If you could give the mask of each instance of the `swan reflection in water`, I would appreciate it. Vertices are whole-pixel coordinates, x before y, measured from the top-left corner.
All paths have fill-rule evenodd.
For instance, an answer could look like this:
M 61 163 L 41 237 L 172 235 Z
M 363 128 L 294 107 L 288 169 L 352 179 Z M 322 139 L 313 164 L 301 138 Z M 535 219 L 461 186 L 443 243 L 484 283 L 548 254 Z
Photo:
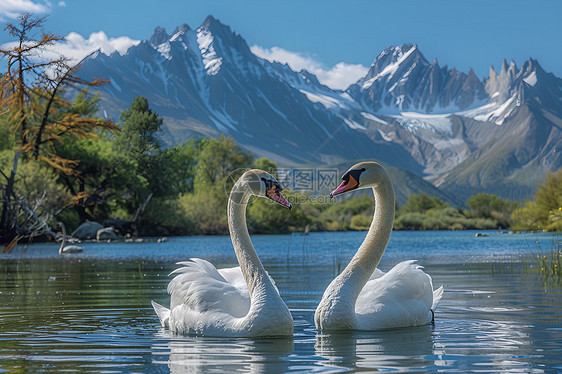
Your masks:
M 223 373 L 234 372 L 267 373 L 287 372 L 294 363 L 287 359 L 294 347 L 292 337 L 282 338 L 220 338 L 184 337 L 169 342 L 167 347 L 170 351 L 168 366 L 171 373 Z
M 363 331 L 349 331 L 326 334 L 318 334 L 315 346 L 316 355 L 326 360 L 320 362 L 325 366 L 362 371 L 366 370 L 399 369 L 409 368 L 413 370 L 425 368 L 430 365 L 438 365 L 438 362 L 427 361 L 427 357 L 435 355 L 435 346 L 433 336 L 433 326 L 428 325 L 424 326 L 371 332 Z

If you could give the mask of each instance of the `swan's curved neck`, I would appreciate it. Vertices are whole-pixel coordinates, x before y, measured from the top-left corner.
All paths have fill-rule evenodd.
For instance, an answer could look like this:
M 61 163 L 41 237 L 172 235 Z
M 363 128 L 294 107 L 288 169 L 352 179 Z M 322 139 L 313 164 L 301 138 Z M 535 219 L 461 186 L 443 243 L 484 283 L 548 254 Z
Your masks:
M 395 197 L 394 190 L 389 178 L 385 177 L 373 190 L 376 204 L 374 216 L 368 232 L 363 242 L 350 262 L 340 275 L 344 279 L 343 284 L 347 283 L 346 287 L 350 287 L 353 289 L 352 296 L 356 299 L 364 285 L 365 285 L 378 265 L 387 246 L 393 226 L 395 210 Z
M 246 206 L 252 194 L 239 183 L 236 183 L 231 192 L 228 203 L 228 222 L 231 238 L 237 259 L 241 269 L 242 274 L 247 284 L 250 296 L 251 298 L 256 286 L 271 283 L 252 243 L 248 231 L 246 223 Z

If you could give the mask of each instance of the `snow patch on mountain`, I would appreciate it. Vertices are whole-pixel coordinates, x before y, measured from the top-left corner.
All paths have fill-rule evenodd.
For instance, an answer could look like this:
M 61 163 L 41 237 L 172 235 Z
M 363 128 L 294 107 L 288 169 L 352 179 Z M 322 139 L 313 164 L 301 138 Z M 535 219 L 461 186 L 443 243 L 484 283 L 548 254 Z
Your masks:
M 382 130 L 378 129 L 379 134 L 381 135 L 382 139 L 388 142 L 392 142 L 393 140 L 393 138 L 389 136 L 385 133 Z
M 365 118 L 369 120 L 381 123 L 388 125 L 388 122 L 387 122 L 376 116 L 370 113 L 365 112 L 361 112 L 361 115 Z
M 508 100 L 501 104 L 494 102 L 472 109 L 455 113 L 461 116 L 472 118 L 478 121 L 487 122 L 493 122 L 497 125 L 502 125 L 503 123 L 510 115 L 515 108 L 520 105 L 518 95 L 514 93 Z
M 358 130 L 356 129 L 365 130 L 367 128 L 357 122 L 352 120 L 347 119 L 343 119 L 346 124 L 352 129 Z
M 317 94 L 307 91 L 301 89 L 300 92 L 306 95 L 308 99 L 312 102 L 316 103 L 320 103 L 329 109 L 339 106 L 339 102 L 333 98 L 325 95 Z
M 113 86 L 117 91 L 122 92 L 122 91 L 121 87 L 120 87 L 112 76 L 109 77 L 111 78 L 109 78 L 111 86 Z
M 416 46 L 413 46 L 394 63 L 388 65 L 378 74 L 372 78 L 364 82 L 362 88 L 364 90 L 372 86 L 374 82 L 382 77 L 389 75 L 388 79 L 386 80 L 390 80 L 396 72 L 400 66 L 417 48 Z M 404 77 L 408 77 L 406 76 L 410 73 L 408 71 Z M 392 91 L 392 86 L 391 88 L 389 91 Z
M 169 81 L 167 73 L 167 70 L 160 65 L 159 68 L 159 77 L 162 81 L 165 91 L 166 94 L 168 94 L 168 85 Z
M 171 56 L 170 53 L 171 47 L 169 42 L 166 42 L 159 45 L 158 44 L 157 50 L 162 56 L 168 60 L 171 60 Z
M 396 119 L 400 126 L 413 133 L 414 133 L 420 130 L 432 130 L 442 135 L 453 136 L 452 125 L 450 118 L 450 114 L 428 114 L 413 112 L 401 112 L 399 116 L 393 115 Z
M 215 75 L 219 72 L 222 62 L 222 57 L 218 57 L 215 51 L 213 44 L 214 38 L 210 31 L 200 28 L 197 34 L 197 40 L 203 61 L 203 63 L 208 75 Z
M 522 79 L 529 85 L 534 87 L 537 82 L 537 79 L 536 72 L 534 71 L 526 77 Z
M 328 109 L 349 109 L 353 106 L 353 101 L 347 93 L 331 94 L 321 91 L 313 92 L 310 90 L 300 89 L 299 91 L 304 94 L 305 94 L 308 99 L 309 100 L 314 103 L 319 103 L 323 105 Z
M 238 130 L 236 126 L 239 123 L 233 119 L 226 110 L 225 106 L 224 104 L 220 111 L 215 110 L 210 118 L 212 119 L 216 126 L 219 131 L 224 132 L 229 132 L 228 129 L 232 130 L 237 132 Z M 216 119 L 212 117 L 216 117 Z

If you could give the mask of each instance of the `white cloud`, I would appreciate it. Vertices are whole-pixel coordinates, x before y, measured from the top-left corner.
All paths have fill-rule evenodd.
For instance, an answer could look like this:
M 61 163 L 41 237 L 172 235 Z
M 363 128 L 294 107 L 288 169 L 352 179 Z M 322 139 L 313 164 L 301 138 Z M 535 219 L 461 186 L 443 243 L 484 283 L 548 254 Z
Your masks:
M 278 47 L 265 48 L 255 45 L 250 48 L 254 54 L 269 61 L 275 61 L 288 64 L 293 70 L 298 71 L 304 69 L 316 75 L 319 81 L 323 84 L 333 89 L 344 89 L 366 75 L 368 68 L 359 64 L 349 64 L 341 62 L 330 68 L 326 69 L 321 63 L 310 57 L 283 49 Z
M 53 49 L 59 54 L 67 57 L 73 61 L 78 62 L 89 54 L 99 49 L 105 54 L 108 55 L 116 51 L 123 55 L 132 45 L 138 45 L 140 41 L 124 36 L 113 38 L 109 38 L 103 31 L 99 31 L 90 34 L 87 40 L 81 35 L 75 32 L 69 33 L 65 38 L 65 40 L 54 45 Z
M 269 61 L 275 61 L 288 64 L 292 69 L 298 71 L 311 68 L 317 69 L 321 67 L 320 63 L 309 57 L 304 56 L 298 53 L 288 51 L 279 47 L 265 48 L 255 45 L 251 47 L 251 51 L 256 55 Z
M 64 40 L 56 43 L 46 49 L 44 49 L 40 55 L 36 56 L 39 60 L 44 59 L 53 60 L 63 56 L 69 59 L 68 64 L 72 66 L 76 64 L 89 54 L 99 49 L 103 53 L 108 55 L 116 51 L 124 55 L 132 45 L 137 45 L 141 42 L 125 36 L 114 38 L 110 38 L 102 31 L 91 33 L 87 40 L 79 33 L 72 32 L 66 36 Z M 10 49 L 16 46 L 16 42 L 10 42 L 0 46 L 4 49 Z
M 0 21 L 3 22 L 10 20 L 13 20 L 22 15 L 26 13 L 31 13 L 35 15 L 40 14 L 47 13 L 50 8 L 49 3 L 42 4 L 29 0 L 0 0 Z
M 59 1 L 58 4 L 58 6 L 63 7 L 67 6 L 66 5 L 66 2 L 64 1 Z
M 349 64 L 341 62 L 334 66 L 329 70 L 322 70 L 313 73 L 318 77 L 320 82 L 332 88 L 343 89 L 356 82 L 367 74 L 368 68 L 359 64 Z

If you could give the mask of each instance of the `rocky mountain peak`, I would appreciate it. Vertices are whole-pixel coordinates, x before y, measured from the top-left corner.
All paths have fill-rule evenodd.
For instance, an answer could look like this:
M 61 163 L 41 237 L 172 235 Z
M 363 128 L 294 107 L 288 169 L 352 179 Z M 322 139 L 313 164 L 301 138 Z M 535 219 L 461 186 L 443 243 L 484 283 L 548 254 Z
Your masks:
M 211 15 L 209 15 L 204 21 L 199 28 L 199 30 L 202 29 L 207 30 L 213 34 L 217 36 L 226 36 L 233 33 L 230 27 L 222 23 Z
M 454 67 L 450 70 L 446 67 L 440 68 L 436 57 L 430 65 L 416 44 L 404 44 L 399 46 L 386 48 L 374 61 L 367 75 L 357 83 L 348 89 L 349 94 L 354 97 L 360 97 L 363 102 L 377 112 L 382 109 L 390 111 L 416 111 L 430 113 L 437 111 L 442 112 L 443 108 L 451 108 L 455 107 L 462 110 L 468 107 L 485 96 L 485 91 L 483 86 L 472 70 L 467 74 L 457 71 Z
M 176 35 L 182 35 L 192 29 L 186 24 L 182 24 L 174 29 L 173 33 L 174 37 Z
M 154 48 L 163 43 L 164 43 L 170 39 L 170 35 L 168 35 L 166 31 L 163 27 L 157 26 L 159 27 L 156 27 L 153 34 L 149 40 L 148 43 Z
M 463 191 L 512 191 L 512 185 L 501 190 L 494 179 L 480 185 L 482 175 L 495 175 L 499 172 L 512 176 L 538 165 L 549 170 L 562 165 L 562 157 L 554 150 L 562 148 L 559 126 L 562 116 L 562 80 L 543 70 L 536 60 L 528 59 L 519 70 L 514 62 L 503 61 L 498 74 L 492 66 L 484 87 L 472 69 L 465 73 L 454 68 L 440 67 L 437 58 L 427 61 L 416 44 L 389 46 L 376 57 L 367 75 L 345 91 L 333 90 L 320 84 L 316 76 L 305 70 L 297 72 L 285 65 L 261 59 L 252 54 L 243 38 L 211 16 L 195 31 L 184 24 L 176 28 L 171 36 L 159 26 L 150 39 L 130 48 L 126 55 L 94 53 L 85 60 L 80 71 L 83 78 L 106 77 L 112 82 L 101 87 L 101 115 L 117 119 L 135 97 L 141 95 L 147 97 L 153 109 L 164 118 L 163 139 L 173 144 L 193 137 L 214 137 L 225 134 L 234 138 L 242 148 L 251 151 L 258 157 L 266 156 L 283 165 L 317 164 L 334 165 L 352 159 L 374 159 L 407 169 L 420 176 L 438 177 L 453 193 L 461 175 L 467 181 L 476 181 L 476 187 L 466 181 Z M 507 139 L 493 143 L 489 139 Z M 536 139 L 524 140 L 537 134 Z
M 410 66 L 420 59 L 424 64 L 429 65 L 419 50 L 418 46 L 413 44 L 403 44 L 395 47 L 391 46 L 388 47 L 378 55 L 372 64 L 366 76 L 361 80 L 365 81 L 380 75 L 384 72 L 391 72 L 392 68 L 396 68 L 401 67 Z
M 501 67 L 500 74 L 505 74 L 507 71 L 508 67 L 506 59 L 503 59 L 502 62 Z
M 196 31 L 199 42 L 205 40 L 212 48 L 216 52 L 217 56 L 222 56 L 229 55 L 231 60 L 236 60 L 234 55 L 243 56 L 244 61 L 252 60 L 256 58 L 251 52 L 249 47 L 243 38 L 232 30 L 229 26 L 225 25 L 210 15 L 205 20 Z

